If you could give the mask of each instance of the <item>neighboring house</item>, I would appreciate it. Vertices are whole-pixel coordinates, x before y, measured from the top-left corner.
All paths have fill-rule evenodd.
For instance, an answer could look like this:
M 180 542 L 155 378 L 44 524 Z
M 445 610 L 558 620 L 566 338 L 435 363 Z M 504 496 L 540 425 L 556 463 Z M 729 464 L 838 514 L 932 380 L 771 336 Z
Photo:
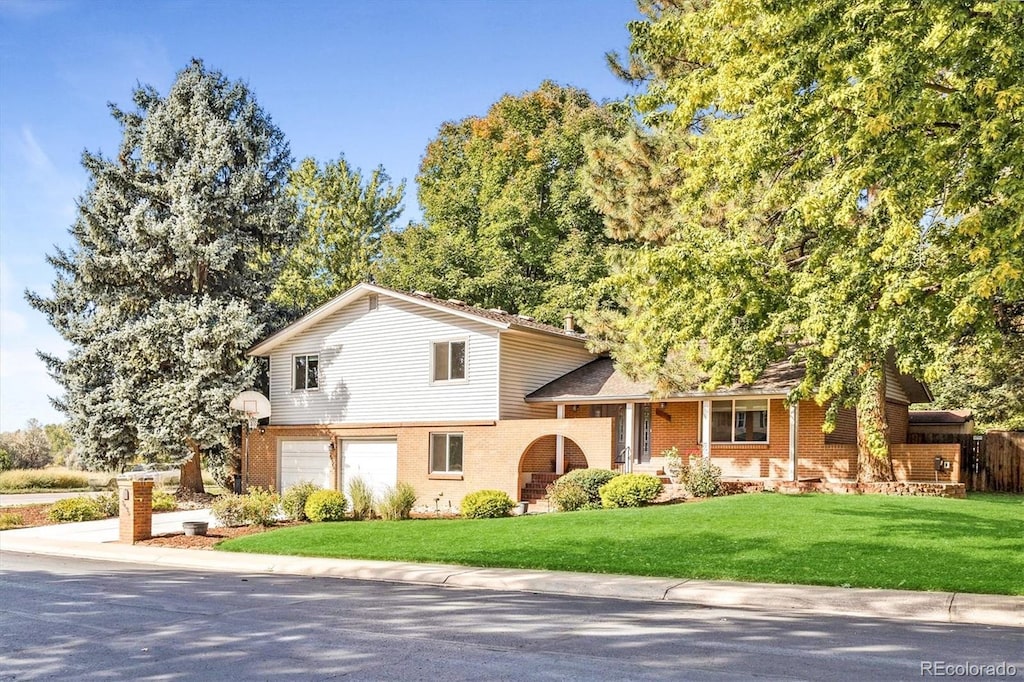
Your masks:
M 807 400 L 788 407 L 784 398 L 800 380 L 802 369 L 787 362 L 772 367 L 756 383 L 712 392 L 681 393 L 652 401 L 649 385 L 628 381 L 608 359 L 590 353 L 579 333 L 495 309 L 482 309 L 418 292 L 406 293 L 361 283 L 252 347 L 250 355 L 269 358 L 271 417 L 268 425 L 250 432 L 243 467 L 244 484 L 284 489 L 304 479 L 342 490 L 355 475 L 366 479 L 378 492 L 400 480 L 416 487 L 420 505 L 447 510 L 469 492 L 486 488 L 501 489 L 514 498 L 537 498 L 559 474 L 573 468 L 592 467 L 659 472 L 662 450 L 672 446 L 713 458 L 727 477 L 796 480 L 810 478 L 842 480 L 856 475 L 855 418 L 852 411 L 841 413 L 836 430 L 828 436 L 820 431 L 825 409 Z M 907 446 L 907 405 L 931 400 L 924 386 L 891 370 L 887 395 L 893 447 L 900 474 L 907 479 L 933 479 L 935 448 L 955 450 L 955 446 Z M 956 465 L 943 478 L 959 475 Z
M 974 418 L 972 410 L 914 410 L 909 412 L 909 434 L 948 434 L 969 435 L 974 433 Z

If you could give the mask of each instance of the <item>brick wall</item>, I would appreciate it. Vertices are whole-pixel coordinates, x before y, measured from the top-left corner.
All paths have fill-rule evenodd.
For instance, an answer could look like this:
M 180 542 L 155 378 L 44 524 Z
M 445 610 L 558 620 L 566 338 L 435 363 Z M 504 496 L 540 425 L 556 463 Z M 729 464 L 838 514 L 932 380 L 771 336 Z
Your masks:
M 889 442 L 895 444 L 905 444 L 907 441 L 907 437 L 909 422 L 909 411 L 907 405 L 893 402 L 886 402 L 886 417 L 889 428 Z
M 342 439 L 358 437 L 394 438 L 397 444 L 398 458 L 398 480 L 410 483 L 418 492 L 417 505 L 434 507 L 436 503 L 443 510 L 456 507 L 466 494 L 483 489 L 499 489 L 518 499 L 521 485 L 520 462 L 532 444 L 550 438 L 553 453 L 554 434 L 561 433 L 566 436 L 566 461 L 571 467 L 600 466 L 606 468 L 610 465 L 613 420 L 609 418 L 579 420 L 534 419 L 432 426 L 399 424 L 361 427 L 269 426 L 261 433 L 255 429 L 250 436 L 247 486 L 264 486 L 276 488 L 278 442 L 292 438 L 319 437 L 335 439 L 337 453 Z M 429 470 L 429 440 L 432 432 L 458 432 L 464 435 L 463 471 L 461 475 L 431 474 Z M 335 479 L 337 485 L 337 464 L 335 460 Z
M 910 481 L 935 481 L 956 483 L 960 481 L 960 444 L 893 444 L 891 448 L 894 470 L 897 480 Z M 951 463 L 950 469 L 938 472 L 937 479 L 934 464 L 934 457 L 941 457 Z
M 825 444 L 856 444 L 857 435 L 856 410 L 852 408 L 840 408 L 837 415 L 835 429 L 831 433 L 825 434 Z

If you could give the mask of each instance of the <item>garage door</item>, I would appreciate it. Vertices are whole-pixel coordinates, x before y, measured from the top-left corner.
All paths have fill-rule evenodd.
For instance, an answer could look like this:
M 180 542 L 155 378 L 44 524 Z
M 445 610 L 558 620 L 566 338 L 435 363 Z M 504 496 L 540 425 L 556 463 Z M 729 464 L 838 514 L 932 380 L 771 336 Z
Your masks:
M 280 488 L 281 492 L 302 481 L 311 481 L 324 488 L 334 488 L 330 455 L 330 440 L 286 440 L 281 442 L 280 450 L 281 456 L 281 475 Z
M 393 440 L 343 440 L 342 445 L 342 480 L 343 490 L 348 494 L 348 482 L 358 476 L 368 483 L 374 491 L 375 496 L 380 496 L 387 488 L 395 485 L 397 481 L 397 442 Z

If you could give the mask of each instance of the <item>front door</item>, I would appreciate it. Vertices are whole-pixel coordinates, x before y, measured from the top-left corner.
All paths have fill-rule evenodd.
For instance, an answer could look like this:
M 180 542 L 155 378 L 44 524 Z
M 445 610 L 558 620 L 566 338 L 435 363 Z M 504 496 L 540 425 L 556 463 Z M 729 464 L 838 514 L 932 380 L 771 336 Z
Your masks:
M 636 463 L 647 463 L 651 461 L 651 446 L 652 412 L 650 404 L 640 404 L 636 411 L 637 426 L 636 431 L 638 440 L 636 454 Z

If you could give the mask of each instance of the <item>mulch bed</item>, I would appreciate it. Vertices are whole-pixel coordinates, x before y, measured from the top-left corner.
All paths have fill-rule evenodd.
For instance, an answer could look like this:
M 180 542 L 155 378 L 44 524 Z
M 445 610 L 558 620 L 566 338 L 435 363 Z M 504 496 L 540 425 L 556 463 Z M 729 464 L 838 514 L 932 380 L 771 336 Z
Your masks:
M 268 528 L 257 526 L 223 527 L 210 528 L 206 536 L 187 536 L 182 532 L 167 533 L 156 536 L 150 539 L 136 542 L 135 544 L 139 545 L 185 549 L 212 549 L 214 545 L 224 540 L 250 535 L 276 529 L 304 524 L 300 522 L 282 522 Z
M 22 523 L 19 527 L 31 527 L 47 525 L 51 525 L 54 523 L 48 519 L 47 514 L 51 505 L 47 504 L 38 504 L 34 505 L 8 506 L 0 508 L 0 513 L 17 515 L 22 517 Z

